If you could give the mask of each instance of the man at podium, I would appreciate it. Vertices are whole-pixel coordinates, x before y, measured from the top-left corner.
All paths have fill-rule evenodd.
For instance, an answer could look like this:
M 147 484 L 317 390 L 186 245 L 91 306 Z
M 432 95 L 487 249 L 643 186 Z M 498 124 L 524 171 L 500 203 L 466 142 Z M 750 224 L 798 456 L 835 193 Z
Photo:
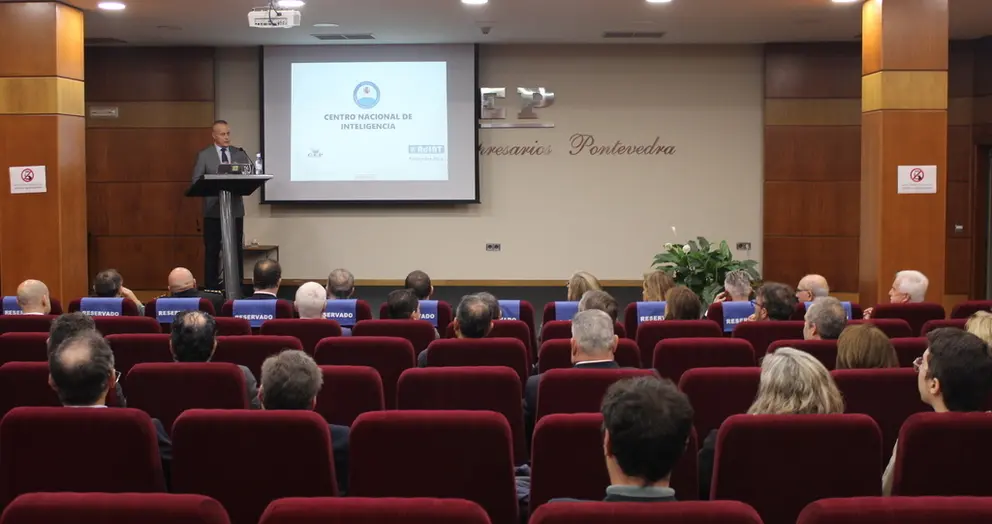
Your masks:
M 198 154 L 192 177 L 193 182 L 205 174 L 219 174 L 221 164 L 252 164 L 251 160 L 243 149 L 231 146 L 230 129 L 228 123 L 223 120 L 217 120 L 212 127 L 213 144 L 202 150 Z M 222 289 L 220 275 L 220 255 L 222 238 L 219 199 L 215 197 L 204 197 L 203 202 L 203 226 L 202 231 L 205 250 L 205 288 L 210 289 Z M 232 276 L 235 282 L 239 286 L 241 278 L 240 272 L 243 264 L 243 227 L 244 207 L 242 197 L 238 195 L 232 195 L 232 214 L 235 226 L 234 242 L 237 248 L 237 264 L 235 270 L 238 274 Z

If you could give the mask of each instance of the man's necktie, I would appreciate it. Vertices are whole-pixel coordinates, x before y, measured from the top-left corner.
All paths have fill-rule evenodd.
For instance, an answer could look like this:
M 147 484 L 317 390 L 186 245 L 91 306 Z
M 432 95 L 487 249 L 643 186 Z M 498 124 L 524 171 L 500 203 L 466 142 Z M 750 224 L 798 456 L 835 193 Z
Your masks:
M 230 163 L 230 161 L 227 152 L 227 148 L 222 146 L 221 151 L 221 159 L 222 163 L 226 164 Z

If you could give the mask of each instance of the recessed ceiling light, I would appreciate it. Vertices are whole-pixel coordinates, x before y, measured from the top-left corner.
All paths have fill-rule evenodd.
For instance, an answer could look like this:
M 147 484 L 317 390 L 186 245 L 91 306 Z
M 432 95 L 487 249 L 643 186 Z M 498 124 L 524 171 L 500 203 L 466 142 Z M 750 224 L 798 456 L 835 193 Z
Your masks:
M 473 5 L 482 5 L 488 3 L 488 0 L 462 0 L 460 1 L 464 4 Z
M 834 4 L 835 3 L 854 3 L 859 1 L 861 0 L 832 0 Z
M 339 27 L 339 24 L 333 23 L 316 23 L 312 26 L 317 27 L 321 27 L 328 28 Z
M 305 1 L 301 0 L 278 0 L 276 3 L 278 7 L 290 9 L 291 8 L 297 8 L 305 6 Z
M 649 3 L 656 4 L 665 3 L 669 3 L 673 0 L 646 0 L 648 4 Z
M 127 7 L 124 3 L 120 2 L 101 2 L 96 6 L 100 9 L 105 10 L 116 11 L 123 10 Z

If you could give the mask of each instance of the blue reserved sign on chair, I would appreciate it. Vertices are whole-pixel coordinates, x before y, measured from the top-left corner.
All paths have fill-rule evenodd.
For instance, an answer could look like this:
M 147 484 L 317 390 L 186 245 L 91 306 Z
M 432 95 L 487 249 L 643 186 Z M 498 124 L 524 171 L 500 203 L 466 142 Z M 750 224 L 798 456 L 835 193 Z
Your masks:
M 578 311 L 578 301 L 555 301 L 555 320 L 564 320 L 571 321 Z
M 327 301 L 323 317 L 327 319 L 335 320 L 342 326 L 350 327 L 355 325 L 357 321 L 357 299 L 334 299 Z
M 19 315 L 23 314 L 23 311 L 18 304 L 16 296 L 4 296 L 2 300 L 2 311 L 3 315 Z
M 844 309 L 847 321 L 852 319 L 852 309 L 851 302 L 847 301 L 844 301 L 840 303 Z M 813 302 L 806 302 L 805 305 L 806 310 L 808 311 Z
M 722 306 L 724 322 L 724 332 L 732 332 L 735 326 L 749 318 L 754 312 L 754 305 L 749 301 L 733 301 L 731 302 L 723 302 Z
M 92 317 L 103 316 L 121 316 L 123 307 L 123 298 L 86 297 L 81 299 L 80 304 L 80 311 L 85 314 Z
M 421 319 L 430 322 L 436 329 L 438 326 L 438 302 L 435 300 L 420 300 L 419 303 Z
M 236 300 L 233 302 L 232 311 L 234 317 L 244 319 L 248 321 L 252 328 L 259 328 L 266 320 L 275 319 L 277 300 Z
M 156 310 L 156 317 L 159 322 L 165 324 L 171 324 L 177 314 L 184 311 L 194 311 L 199 309 L 200 298 L 194 297 L 166 297 L 155 300 Z
M 653 301 L 649 302 L 636 302 L 637 320 L 637 324 L 650 321 L 664 320 L 666 301 Z
M 501 318 L 504 320 L 520 320 L 520 300 L 498 300 L 501 311 Z

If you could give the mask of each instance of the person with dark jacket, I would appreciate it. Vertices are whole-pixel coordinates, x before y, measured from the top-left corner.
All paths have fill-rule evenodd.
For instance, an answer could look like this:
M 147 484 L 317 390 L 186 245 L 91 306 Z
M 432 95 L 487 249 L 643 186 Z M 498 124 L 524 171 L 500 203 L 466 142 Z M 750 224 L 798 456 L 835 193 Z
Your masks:
M 171 298 L 204 298 L 208 300 L 214 308 L 215 313 L 219 314 L 225 301 L 223 294 L 218 291 L 199 290 L 197 287 L 197 282 L 190 270 L 182 267 L 177 267 L 171 271 L 168 277 L 168 284 L 169 294 L 158 298 L 170 297 Z
M 281 283 L 281 267 L 279 262 L 269 259 L 262 259 L 255 264 L 253 272 L 253 294 L 245 300 L 274 300 L 278 298 L 277 296 Z
M 169 345 L 171 353 L 177 362 L 210 362 L 217 347 L 216 335 L 217 331 L 216 320 L 208 313 L 197 310 L 179 312 L 172 321 Z M 257 381 L 251 370 L 244 366 L 238 365 L 244 376 L 246 387 L 246 397 L 249 401 L 252 409 L 260 409 L 257 393 Z
M 62 314 L 55 318 L 52 322 L 47 343 L 48 356 L 50 357 L 54 350 L 66 340 L 80 333 L 88 331 L 96 331 L 96 326 L 92 317 L 80 312 Z M 125 395 L 120 383 L 115 381 L 114 385 L 116 402 L 113 403 L 111 407 L 127 407 Z

